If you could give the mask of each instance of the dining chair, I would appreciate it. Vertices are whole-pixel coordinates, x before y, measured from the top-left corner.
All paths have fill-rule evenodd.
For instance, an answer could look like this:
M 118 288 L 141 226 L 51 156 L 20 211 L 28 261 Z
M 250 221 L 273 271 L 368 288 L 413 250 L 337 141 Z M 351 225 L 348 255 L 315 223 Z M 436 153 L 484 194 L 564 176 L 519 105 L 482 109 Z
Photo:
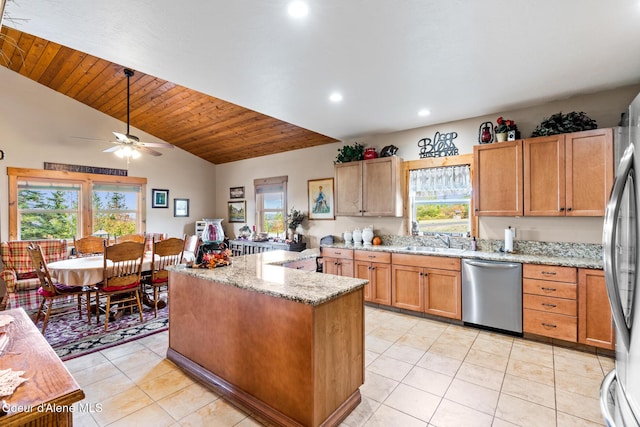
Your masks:
M 97 286 L 97 302 L 102 298 L 106 298 L 105 309 L 105 331 L 108 331 L 109 316 L 112 303 L 117 304 L 117 310 L 122 310 L 138 308 L 141 323 L 143 319 L 140 291 L 141 272 L 145 247 L 144 243 L 127 241 L 110 245 L 104 244 L 103 277 L 103 282 Z M 97 317 L 99 322 L 100 310 L 97 310 Z
M 140 243 L 145 243 L 146 238 L 144 234 L 129 234 L 125 235 L 119 236 L 115 238 L 116 242 L 117 243 L 126 242 L 128 241 Z
M 103 254 L 106 241 L 108 240 L 104 238 L 96 236 L 87 236 L 82 238 L 76 239 L 74 236 L 74 244 L 75 252 L 77 257 L 90 256 L 96 255 Z
M 160 291 L 166 288 L 168 298 L 169 274 L 165 267 L 180 264 L 183 258 L 183 254 L 185 245 L 185 235 L 184 239 L 172 238 L 153 242 L 152 257 L 152 267 L 151 276 L 145 281 L 144 286 L 152 292 L 154 298 L 151 298 L 154 308 L 154 316 L 157 317 L 158 311 L 158 304 L 160 300 Z
M 41 332 L 44 334 L 49 320 L 52 315 L 52 310 L 55 303 L 56 309 L 54 315 L 60 315 L 67 314 L 68 309 L 72 309 L 71 300 L 77 298 L 77 308 L 80 320 L 82 317 L 82 299 L 86 299 L 86 306 L 88 323 L 91 323 L 90 305 L 91 293 L 95 288 L 84 286 L 70 286 L 59 283 L 53 281 L 48 270 L 42 249 L 38 244 L 32 243 L 26 249 L 40 281 L 41 286 L 36 292 L 41 296 L 42 300 L 36 316 L 35 323 L 39 321 L 41 315 L 44 314 L 44 321 Z

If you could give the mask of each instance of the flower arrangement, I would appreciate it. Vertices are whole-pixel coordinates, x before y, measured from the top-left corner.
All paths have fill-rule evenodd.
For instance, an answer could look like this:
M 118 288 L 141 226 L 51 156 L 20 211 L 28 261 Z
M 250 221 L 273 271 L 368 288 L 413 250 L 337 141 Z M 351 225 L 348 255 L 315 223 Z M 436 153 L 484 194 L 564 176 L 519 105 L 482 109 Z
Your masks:
M 497 124 L 494 129 L 496 134 L 501 133 L 505 133 L 511 130 L 513 130 L 517 131 L 517 126 L 513 120 L 509 120 L 505 119 L 502 117 L 498 117 L 497 121 L 496 119 Z
M 303 221 L 306 217 L 305 213 L 302 212 L 298 210 L 292 208 L 286 219 L 287 225 L 287 227 L 291 230 L 295 230 Z
M 199 266 L 199 268 L 213 268 L 230 265 L 230 258 L 232 254 L 231 249 L 225 249 L 223 250 L 209 253 L 205 253 L 202 257 L 202 262 Z

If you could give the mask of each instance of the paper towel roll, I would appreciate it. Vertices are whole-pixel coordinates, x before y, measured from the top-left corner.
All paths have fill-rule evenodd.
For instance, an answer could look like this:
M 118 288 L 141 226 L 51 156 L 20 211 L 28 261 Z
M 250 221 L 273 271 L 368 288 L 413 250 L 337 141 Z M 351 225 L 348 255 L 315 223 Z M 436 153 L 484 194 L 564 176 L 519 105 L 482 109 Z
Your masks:
M 504 239 L 504 252 L 513 252 L 513 233 L 511 228 L 510 227 L 506 229 L 505 228 Z

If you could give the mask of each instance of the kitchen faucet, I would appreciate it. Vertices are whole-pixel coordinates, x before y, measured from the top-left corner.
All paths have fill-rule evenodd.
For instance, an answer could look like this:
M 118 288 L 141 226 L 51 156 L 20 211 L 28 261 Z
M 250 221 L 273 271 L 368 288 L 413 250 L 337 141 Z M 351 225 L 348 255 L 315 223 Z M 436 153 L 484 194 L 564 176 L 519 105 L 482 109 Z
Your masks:
M 440 234 L 436 234 L 435 237 L 436 238 L 444 243 L 445 243 L 447 248 L 451 248 L 451 238 L 450 236 L 445 234 L 446 235 Z

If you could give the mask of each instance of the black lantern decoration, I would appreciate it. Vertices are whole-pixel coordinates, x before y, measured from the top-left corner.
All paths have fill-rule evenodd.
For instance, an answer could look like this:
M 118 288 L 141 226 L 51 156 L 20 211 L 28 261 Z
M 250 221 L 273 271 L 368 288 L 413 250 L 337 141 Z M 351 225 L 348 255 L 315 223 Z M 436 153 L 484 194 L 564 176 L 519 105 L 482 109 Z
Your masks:
M 488 121 L 481 124 L 479 128 L 479 133 L 478 140 L 479 144 L 486 144 L 494 142 L 494 127 L 492 121 Z

